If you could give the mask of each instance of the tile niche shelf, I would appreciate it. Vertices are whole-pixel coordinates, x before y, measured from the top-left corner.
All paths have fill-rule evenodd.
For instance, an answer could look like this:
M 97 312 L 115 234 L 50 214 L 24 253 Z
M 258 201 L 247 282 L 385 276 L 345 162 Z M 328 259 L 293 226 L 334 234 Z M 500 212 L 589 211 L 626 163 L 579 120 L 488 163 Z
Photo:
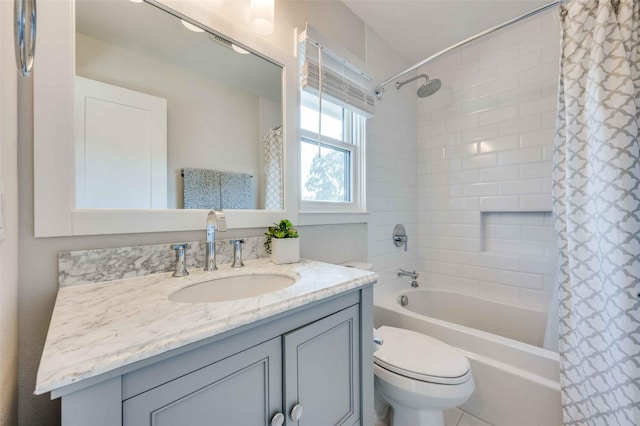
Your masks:
M 510 253 L 516 255 L 549 256 L 556 247 L 552 215 L 550 211 L 480 211 L 481 240 L 480 251 Z

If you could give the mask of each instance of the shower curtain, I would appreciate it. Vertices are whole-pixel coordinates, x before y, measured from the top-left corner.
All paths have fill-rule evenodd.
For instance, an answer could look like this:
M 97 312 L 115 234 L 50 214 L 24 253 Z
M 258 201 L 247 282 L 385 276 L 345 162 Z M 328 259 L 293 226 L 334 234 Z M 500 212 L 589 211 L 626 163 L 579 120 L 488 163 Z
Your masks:
M 283 209 L 283 165 L 284 161 L 283 154 L 283 133 L 281 125 L 267 131 L 263 137 L 264 151 L 264 187 L 265 209 L 270 210 L 278 210 Z
M 636 0 L 569 0 L 562 8 L 563 28 L 557 128 L 554 155 L 553 186 L 553 211 L 560 249 L 560 267 L 558 284 L 559 344 L 564 425 L 640 425 L 640 144 L 639 140 L 640 98 L 640 3 Z

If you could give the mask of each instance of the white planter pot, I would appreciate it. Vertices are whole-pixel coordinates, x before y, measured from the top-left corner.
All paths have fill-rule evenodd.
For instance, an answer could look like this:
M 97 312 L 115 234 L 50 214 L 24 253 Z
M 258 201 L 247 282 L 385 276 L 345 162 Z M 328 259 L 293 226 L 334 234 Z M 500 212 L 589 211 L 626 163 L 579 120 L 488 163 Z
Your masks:
M 271 262 L 275 264 L 283 264 L 299 262 L 299 238 L 292 238 L 278 239 L 272 238 L 271 243 Z

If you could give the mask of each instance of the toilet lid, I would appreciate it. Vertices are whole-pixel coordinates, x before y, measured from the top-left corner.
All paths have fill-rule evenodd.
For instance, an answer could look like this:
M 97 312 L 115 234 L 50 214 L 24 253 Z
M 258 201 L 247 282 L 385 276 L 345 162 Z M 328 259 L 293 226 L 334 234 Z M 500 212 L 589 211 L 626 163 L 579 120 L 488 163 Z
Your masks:
M 383 339 L 383 343 L 374 354 L 374 362 L 380 366 L 397 374 L 428 382 L 446 384 L 455 384 L 462 383 L 468 380 L 470 375 L 470 367 L 468 359 L 454 348 L 434 338 L 409 330 L 384 326 L 377 329 L 376 336 Z

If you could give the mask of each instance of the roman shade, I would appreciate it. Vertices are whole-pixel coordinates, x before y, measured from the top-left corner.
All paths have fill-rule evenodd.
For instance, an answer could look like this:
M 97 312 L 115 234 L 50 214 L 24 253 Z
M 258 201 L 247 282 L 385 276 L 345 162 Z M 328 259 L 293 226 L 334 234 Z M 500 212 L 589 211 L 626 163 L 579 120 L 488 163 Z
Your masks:
M 307 24 L 305 31 L 300 34 L 300 69 L 302 90 L 368 117 L 372 117 L 374 112 L 374 93 L 370 83 L 372 79 L 365 69 L 366 65 L 354 58 L 346 58 L 351 55 L 346 52 L 340 52 L 341 48 L 327 39 Z

